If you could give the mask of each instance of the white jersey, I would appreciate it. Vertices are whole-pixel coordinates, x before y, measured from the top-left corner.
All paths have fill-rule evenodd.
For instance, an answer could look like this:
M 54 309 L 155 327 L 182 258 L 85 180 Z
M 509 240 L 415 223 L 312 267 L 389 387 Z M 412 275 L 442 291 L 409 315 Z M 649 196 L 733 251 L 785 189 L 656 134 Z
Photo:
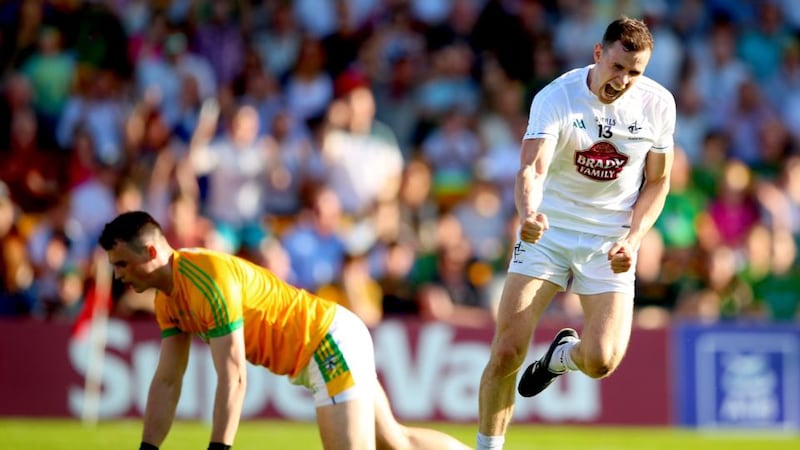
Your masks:
M 547 215 L 550 226 L 600 235 L 621 235 L 630 224 L 633 206 L 638 196 L 644 177 L 644 165 L 648 152 L 666 153 L 672 151 L 676 112 L 675 101 L 671 94 L 656 82 L 643 76 L 626 92 L 611 104 L 603 104 L 587 86 L 588 73 L 592 65 L 567 72 L 549 84 L 536 95 L 532 103 L 528 126 L 524 139 L 549 138 L 558 140 L 544 185 L 543 201 L 538 211 Z

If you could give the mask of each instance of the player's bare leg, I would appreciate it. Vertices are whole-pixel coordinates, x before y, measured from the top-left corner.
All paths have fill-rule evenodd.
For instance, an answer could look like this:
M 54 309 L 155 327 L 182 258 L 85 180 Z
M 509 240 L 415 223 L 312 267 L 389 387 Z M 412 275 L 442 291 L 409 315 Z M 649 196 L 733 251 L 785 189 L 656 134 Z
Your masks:
M 517 374 L 525 359 L 535 327 L 559 287 L 549 282 L 514 273 L 509 273 L 500 302 L 496 327 L 490 359 L 483 373 L 480 384 L 479 405 L 480 416 L 479 425 L 479 433 L 484 436 L 504 436 L 511 419 L 514 407 L 515 387 Z
M 348 450 L 353 449 L 362 450 L 372 450 L 376 449 L 375 438 L 374 404 L 371 398 L 359 398 L 332 405 L 323 406 L 316 408 L 316 417 L 324 450 Z
M 519 383 L 518 392 L 527 398 L 536 395 L 548 387 L 555 379 L 571 370 L 579 370 L 593 378 L 602 378 L 611 374 L 620 363 L 626 351 L 630 336 L 633 311 L 633 297 L 619 293 L 604 293 L 593 295 L 581 295 L 582 307 L 584 311 L 584 325 L 581 340 L 575 330 L 568 328 L 562 329 L 554 338 L 545 354 L 538 360 L 525 369 Z
M 470 448 L 451 436 L 437 430 L 404 426 L 397 421 L 393 414 L 387 397 L 382 387 L 377 383 L 375 402 L 375 412 L 377 443 L 377 450 L 425 450 L 429 449 L 444 450 L 466 450 Z
M 605 293 L 594 295 L 581 295 L 581 301 L 584 317 L 584 323 L 579 342 L 572 347 L 571 352 L 572 359 L 581 372 L 593 378 L 602 378 L 611 374 L 619 365 L 627 349 L 631 332 L 633 313 L 633 300 L 632 296 L 620 293 Z

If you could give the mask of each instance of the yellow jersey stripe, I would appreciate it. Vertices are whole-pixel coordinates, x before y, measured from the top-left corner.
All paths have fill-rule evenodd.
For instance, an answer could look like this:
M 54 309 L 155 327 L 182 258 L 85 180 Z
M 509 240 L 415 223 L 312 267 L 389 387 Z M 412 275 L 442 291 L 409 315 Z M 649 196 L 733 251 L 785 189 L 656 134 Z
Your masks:
M 180 260 L 178 269 L 180 273 L 187 277 L 188 280 L 192 282 L 203 295 L 210 305 L 216 326 L 219 327 L 228 324 L 227 316 L 227 312 L 224 306 L 222 296 L 217 286 L 208 284 L 209 276 L 196 266 L 193 267 L 187 264 L 184 264 L 184 260 Z

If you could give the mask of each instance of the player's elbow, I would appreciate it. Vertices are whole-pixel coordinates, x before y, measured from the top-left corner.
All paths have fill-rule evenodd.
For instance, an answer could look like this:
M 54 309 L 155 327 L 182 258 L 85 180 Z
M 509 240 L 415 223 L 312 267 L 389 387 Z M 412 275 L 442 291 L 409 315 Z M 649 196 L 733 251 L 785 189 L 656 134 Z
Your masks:
M 229 384 L 234 387 L 242 389 L 246 388 L 247 382 L 247 373 L 245 368 L 241 368 L 241 369 L 234 372 L 229 378 Z
M 237 373 L 237 375 L 233 381 L 239 390 L 245 391 L 247 386 L 247 373 L 246 368 L 241 368 Z
M 246 370 L 242 370 L 239 374 L 236 380 L 236 383 L 243 389 L 245 389 L 247 385 L 247 374 Z
M 517 181 L 518 185 L 523 186 L 531 186 L 541 182 L 544 179 L 546 172 L 545 170 L 538 168 L 534 165 L 528 165 L 520 168 L 517 173 Z

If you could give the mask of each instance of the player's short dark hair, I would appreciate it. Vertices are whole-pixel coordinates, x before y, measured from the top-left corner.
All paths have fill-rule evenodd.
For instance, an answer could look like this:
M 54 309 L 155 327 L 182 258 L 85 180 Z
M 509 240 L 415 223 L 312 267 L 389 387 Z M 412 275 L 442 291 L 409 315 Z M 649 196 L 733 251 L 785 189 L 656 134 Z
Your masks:
M 635 51 L 652 50 L 654 44 L 652 35 L 646 24 L 640 20 L 623 16 L 609 24 L 603 36 L 602 42 L 604 47 L 611 45 L 619 40 L 626 51 Z
M 150 229 L 154 229 L 163 234 L 161 226 L 151 215 L 143 211 L 132 211 L 120 214 L 110 222 L 106 224 L 98 240 L 99 243 L 104 250 L 111 250 L 119 240 L 133 245 L 138 243 L 142 233 Z

